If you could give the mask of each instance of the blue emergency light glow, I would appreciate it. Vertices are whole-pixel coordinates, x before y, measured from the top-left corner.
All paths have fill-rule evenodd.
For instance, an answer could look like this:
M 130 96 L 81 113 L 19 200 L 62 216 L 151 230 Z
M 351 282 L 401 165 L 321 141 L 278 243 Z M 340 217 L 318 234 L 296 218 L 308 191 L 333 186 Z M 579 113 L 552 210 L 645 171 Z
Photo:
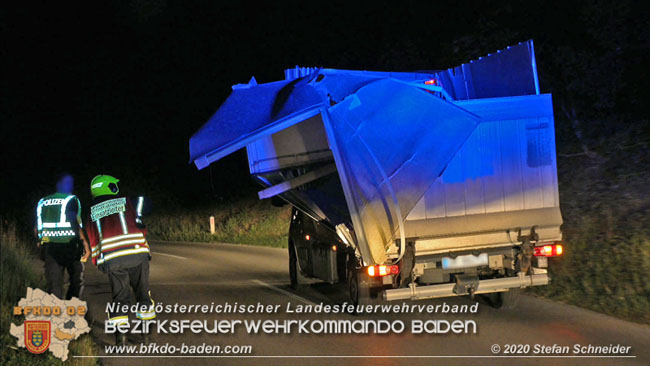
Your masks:
M 435 182 L 465 184 L 470 181 L 489 187 L 488 177 L 497 176 L 516 182 L 523 169 L 545 167 L 554 168 L 554 152 L 546 149 L 553 136 L 552 106 L 550 96 L 540 95 L 532 41 L 527 41 L 471 62 L 447 70 L 426 72 L 375 72 L 296 67 L 285 71 L 286 80 L 259 85 L 253 77 L 249 83 L 235 85 L 231 94 L 212 117 L 190 138 L 190 159 L 200 169 L 240 148 L 247 147 L 251 174 L 263 185 L 270 187 L 263 196 L 278 195 L 311 216 L 326 219 L 334 224 L 343 223 L 354 228 L 357 241 L 361 243 L 379 242 L 388 247 L 396 237 L 403 253 L 405 235 L 403 221 L 426 192 L 435 201 L 439 195 L 451 194 L 436 191 Z M 373 253 L 368 245 L 359 245 L 363 259 L 370 258 L 369 263 L 383 263 L 385 251 L 382 247 Z M 525 145 L 517 145 L 492 138 L 497 133 L 504 133 L 503 128 L 512 128 L 512 141 L 520 141 L 519 131 L 525 131 Z M 518 162 L 523 150 L 526 154 L 528 167 L 501 168 L 510 160 Z M 319 181 L 318 187 L 312 188 L 306 183 Z M 335 169 L 323 164 L 334 164 Z M 337 172 L 334 178 L 327 174 Z

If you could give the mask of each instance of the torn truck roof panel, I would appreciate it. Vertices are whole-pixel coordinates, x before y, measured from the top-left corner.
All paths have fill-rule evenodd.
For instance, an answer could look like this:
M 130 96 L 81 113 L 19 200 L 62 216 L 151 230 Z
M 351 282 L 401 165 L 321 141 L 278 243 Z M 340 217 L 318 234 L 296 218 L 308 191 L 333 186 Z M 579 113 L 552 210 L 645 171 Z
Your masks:
M 217 111 L 190 139 L 190 157 L 200 170 L 213 162 L 237 150 L 242 148 L 262 135 L 276 132 L 316 114 L 318 109 L 323 103 L 324 99 L 306 78 L 263 84 L 236 85 L 230 95 Z

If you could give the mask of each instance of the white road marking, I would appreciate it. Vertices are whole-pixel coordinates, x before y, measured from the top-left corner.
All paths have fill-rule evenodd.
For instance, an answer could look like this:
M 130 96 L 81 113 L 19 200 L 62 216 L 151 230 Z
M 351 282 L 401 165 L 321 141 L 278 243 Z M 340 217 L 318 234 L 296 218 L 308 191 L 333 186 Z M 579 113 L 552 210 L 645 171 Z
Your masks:
M 294 299 L 302 302 L 306 304 L 315 306 L 317 304 L 309 300 L 297 295 L 287 291 L 275 286 L 264 282 L 259 280 L 250 280 L 253 282 L 268 288 Z
M 173 255 L 159 252 L 152 252 L 152 254 L 159 255 L 167 256 L 179 259 L 188 259 L 188 258 L 180 256 Z

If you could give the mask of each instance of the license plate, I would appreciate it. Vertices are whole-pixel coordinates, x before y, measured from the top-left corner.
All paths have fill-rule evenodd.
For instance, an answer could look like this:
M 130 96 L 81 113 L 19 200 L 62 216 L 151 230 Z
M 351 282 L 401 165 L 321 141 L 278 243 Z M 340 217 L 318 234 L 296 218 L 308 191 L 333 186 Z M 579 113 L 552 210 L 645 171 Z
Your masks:
M 477 256 L 471 255 L 462 255 L 455 258 L 445 257 L 442 260 L 442 265 L 443 269 L 453 269 L 473 267 L 484 266 L 488 265 L 488 253 L 483 253 Z

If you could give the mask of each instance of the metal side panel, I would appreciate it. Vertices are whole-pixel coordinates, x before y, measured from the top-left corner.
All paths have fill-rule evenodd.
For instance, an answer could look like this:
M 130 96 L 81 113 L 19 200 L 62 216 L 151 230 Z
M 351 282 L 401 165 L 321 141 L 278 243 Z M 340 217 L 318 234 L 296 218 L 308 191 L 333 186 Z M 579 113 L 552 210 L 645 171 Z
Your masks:
M 537 231 L 543 241 L 562 240 L 560 228 L 562 221 L 559 204 L 552 101 L 550 94 L 515 97 L 486 99 L 458 102 L 456 104 L 482 117 L 482 122 L 452 160 L 440 179 L 434 182 L 408 216 L 406 223 L 407 236 L 415 240 L 418 255 L 448 250 L 456 250 L 489 246 L 508 245 L 516 234 L 507 235 L 507 230 L 514 230 L 519 227 L 527 231 L 533 226 L 537 226 Z
M 456 103 L 460 106 L 482 117 L 482 121 L 449 164 L 441 179 L 437 180 L 427 191 L 406 219 L 411 221 L 440 219 L 463 216 L 559 207 L 553 116 L 550 95 L 486 99 Z M 494 229 L 503 229 L 493 219 Z M 444 234 L 431 232 L 434 237 Z M 532 224 L 543 225 L 544 221 Z
M 249 163 L 250 174 L 260 174 L 316 163 L 333 160 L 320 114 L 273 134 L 265 136 L 246 146 Z
M 406 220 L 405 224 L 407 237 L 412 238 L 444 237 L 466 235 L 478 233 L 503 232 L 504 234 L 508 230 L 513 231 L 517 228 L 530 228 L 531 226 L 546 227 L 559 227 L 562 223 L 562 219 L 560 211 L 558 207 L 550 207 L 548 208 L 540 208 L 534 209 L 470 215 L 454 216 L 439 218 L 416 220 Z M 509 242 L 505 238 L 503 242 Z
M 300 79 L 263 84 L 253 84 L 233 87 L 233 91 L 217 111 L 190 139 L 190 158 L 200 170 L 213 162 L 257 140 L 314 116 L 318 113 L 326 98 L 315 89 L 309 78 L 305 77 Z
M 534 225 L 541 242 L 550 242 L 562 240 L 562 234 L 560 228 L 562 224 L 562 217 L 558 207 L 534 209 L 450 217 L 433 219 L 413 220 L 405 220 L 406 235 L 416 243 L 416 255 L 420 256 L 439 252 L 463 250 L 499 246 L 511 246 L 517 237 L 517 229 L 521 228 L 523 233 L 528 233 Z
M 533 42 L 529 40 L 488 55 L 442 72 L 438 74 L 446 90 L 457 100 L 463 100 L 539 94 L 539 87 Z
M 393 79 L 383 79 L 368 84 L 341 102 L 329 108 L 323 118 L 329 141 L 345 194 L 361 253 L 366 264 L 383 263 L 386 259 L 386 248 L 394 242 L 403 220 L 431 184 L 436 180 L 479 122 L 478 117 L 417 87 Z

